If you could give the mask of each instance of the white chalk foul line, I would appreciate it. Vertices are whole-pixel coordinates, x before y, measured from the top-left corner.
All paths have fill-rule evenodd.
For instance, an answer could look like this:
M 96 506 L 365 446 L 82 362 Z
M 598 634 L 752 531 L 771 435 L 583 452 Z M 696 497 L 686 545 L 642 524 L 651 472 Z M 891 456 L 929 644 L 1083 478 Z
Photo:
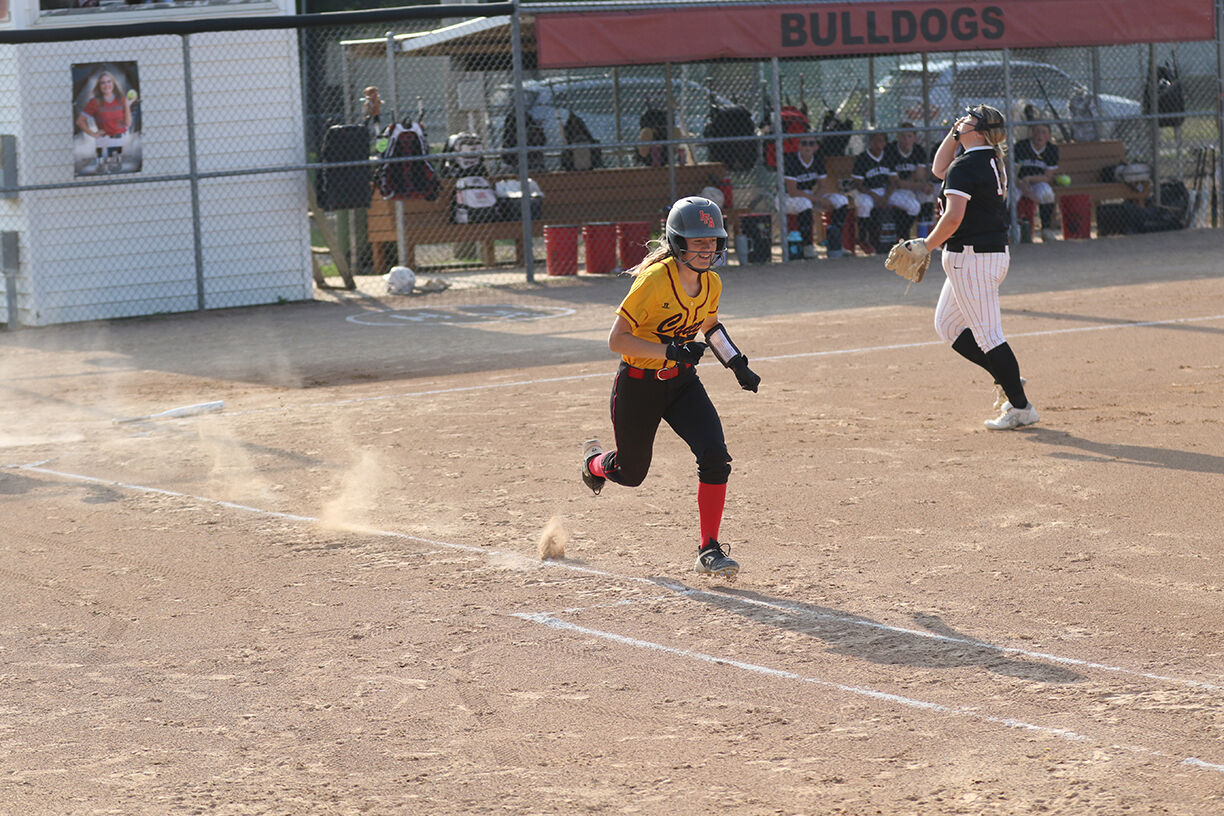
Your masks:
M 1068 740 L 1106 742 L 1071 730 L 1038 725 L 1011 718 L 996 717 L 971 710 L 907 697 L 864 687 L 847 685 L 727 658 L 722 658 L 589 628 L 563 621 L 547 613 L 513 613 L 515 617 L 552 628 L 575 631 L 639 648 L 646 648 L 706 662 L 731 666 L 743 670 L 816 685 L 917 709 L 971 718 L 984 722 L 1042 733 Z M 403 533 L 349 525 L 345 529 L 358 533 L 426 544 L 436 547 L 480 554 L 487 557 L 511 558 L 596 576 L 666 588 L 680 595 L 728 598 L 794 612 L 817 616 L 813 610 L 788 608 L 786 604 L 766 602 L 698 590 L 649 578 L 624 575 L 560 561 L 533 562 L 520 554 L 421 537 Z M 315 524 L 322 520 L 312 517 L 276 511 L 165 489 L 116 481 L 56 470 L 35 464 L 5 465 L 4 468 L 35 472 L 71 480 L 157 495 L 180 498 L 225 508 L 280 519 Z M 1146 674 L 1111 666 L 1004 647 L 976 641 L 899 628 L 847 616 L 818 614 L 833 620 L 890 631 L 973 645 L 996 650 L 1175 683 L 1215 689 L 1219 687 L 1197 682 Z M 1211 763 L 1196 757 L 1180 758 L 1180 764 L 1224 774 L 1224 764 Z M 1140 746 L 1113 745 L 1129 752 L 1163 758 L 1175 758 L 1168 753 Z M 615 607 L 633 602 L 626 601 L 610 604 Z
M 521 380 L 390 394 L 384 394 L 305 404 L 303 408 L 327 408 L 365 403 L 520 387 L 528 388 L 551 383 L 573 382 L 590 379 L 613 377 L 611 370 L 594 373 Z M 1009 334 L 1009 337 L 1032 337 L 1084 332 L 1103 331 L 1224 320 L 1224 315 L 1207 316 L 1075 327 Z M 907 349 L 947 345 L 941 339 L 915 342 L 828 350 L 755 357 L 756 362 L 788 360 Z M 223 416 L 251 415 L 285 410 L 279 407 L 229 411 L 223 412 Z
M 635 648 L 655 651 L 696 661 L 728 666 L 744 671 L 828 688 L 841 692 L 874 699 L 906 707 L 972 719 L 987 723 L 1026 730 L 1073 741 L 1090 741 L 1133 753 L 1162 758 L 1177 758 L 1167 752 L 1141 746 L 1112 743 L 1067 729 L 1039 725 L 1012 718 L 997 717 L 965 708 L 926 701 L 861 686 L 854 686 L 742 661 L 669 646 L 567 622 L 546 613 L 514 613 L 515 617 L 555 629 L 570 631 L 614 642 Z M 1182 764 L 1224 774 L 1224 765 L 1207 762 L 1195 757 L 1179 758 Z
M 764 607 L 808 618 L 864 627 L 895 634 L 917 637 L 1084 668 L 1214 692 L 1224 692 L 1224 686 L 1205 682 L 1144 672 L 1092 661 L 994 644 L 983 641 L 894 626 L 849 615 L 821 612 L 796 603 L 755 599 L 733 594 L 691 588 L 677 582 L 611 572 L 568 561 L 539 561 L 516 553 L 355 525 L 341 525 L 340 529 L 354 533 L 413 542 L 438 548 L 464 551 L 544 567 L 562 569 L 582 574 L 663 588 L 679 596 L 730 601 Z M 71 480 L 138 492 L 181 498 L 243 512 L 311 524 L 323 523 L 318 518 L 269 510 L 181 492 L 105 479 L 46 468 L 44 462 L 4 465 L 0 468 L 29 471 Z M 575 612 L 581 608 L 571 608 L 564 611 Z

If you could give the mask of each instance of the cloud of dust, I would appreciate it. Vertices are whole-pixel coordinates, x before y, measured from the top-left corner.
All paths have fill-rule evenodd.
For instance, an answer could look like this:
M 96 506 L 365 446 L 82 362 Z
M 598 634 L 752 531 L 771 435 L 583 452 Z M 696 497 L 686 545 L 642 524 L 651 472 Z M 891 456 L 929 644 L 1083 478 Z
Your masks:
M 542 531 L 538 546 L 538 552 L 540 560 L 553 559 L 561 559 L 565 557 L 565 552 L 569 539 L 569 533 L 562 518 L 554 515 L 546 524 Z
M 225 424 L 217 422 L 199 422 L 196 427 L 201 453 L 210 463 L 210 469 L 205 481 L 209 495 L 225 496 L 230 500 L 262 506 L 273 506 L 275 502 L 273 489 L 260 472 L 241 442 L 225 434 Z
M 8 337 L 0 349 L 0 447 L 74 443 L 85 439 L 79 430 L 84 424 L 111 417 L 105 401 L 108 390 L 113 388 L 108 375 L 96 376 L 99 370 L 111 372 L 114 355 L 104 348 L 105 334 L 97 328 L 22 329 Z
M 334 491 L 334 497 L 325 503 L 320 514 L 320 522 L 323 526 L 334 529 L 352 529 L 372 526 L 375 511 L 388 491 L 393 491 L 398 480 L 395 474 L 384 462 L 381 454 L 371 450 L 363 450 L 357 461 L 342 474 Z

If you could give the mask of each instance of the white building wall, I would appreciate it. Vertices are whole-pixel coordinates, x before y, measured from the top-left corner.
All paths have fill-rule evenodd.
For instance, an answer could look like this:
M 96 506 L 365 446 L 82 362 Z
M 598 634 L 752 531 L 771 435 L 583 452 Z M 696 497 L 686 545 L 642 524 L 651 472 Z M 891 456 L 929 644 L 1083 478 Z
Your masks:
M 0 125 L 14 96 L 19 120 L 10 124 L 18 134 L 19 180 L 21 184 L 74 184 L 70 189 L 24 192 L 16 206 L 0 199 L 0 225 L 12 223 L 22 230 L 22 322 L 29 326 L 197 309 L 198 303 L 190 183 L 184 180 L 83 187 L 73 175 L 71 64 L 130 60 L 138 63 L 141 102 L 142 171 L 110 177 L 124 182 L 189 172 L 187 125 L 182 39 L 176 36 L 149 37 L 0 47 Z M 208 172 L 303 164 L 305 160 L 296 30 L 191 34 L 190 42 L 198 170 Z M 205 307 L 218 308 L 307 299 L 313 296 L 304 172 L 201 179 L 199 187 Z
M 19 133 L 18 81 L 16 47 L 11 45 L 0 45 L 0 103 L 0 133 L 15 135 Z M 19 198 L 0 198 L 0 231 L 16 231 L 19 235 L 19 257 L 25 257 L 28 251 L 25 210 Z M 5 275 L 0 275 L 0 320 L 7 320 L 7 281 Z M 19 309 L 24 299 L 21 293 L 28 290 L 19 278 L 17 284 Z

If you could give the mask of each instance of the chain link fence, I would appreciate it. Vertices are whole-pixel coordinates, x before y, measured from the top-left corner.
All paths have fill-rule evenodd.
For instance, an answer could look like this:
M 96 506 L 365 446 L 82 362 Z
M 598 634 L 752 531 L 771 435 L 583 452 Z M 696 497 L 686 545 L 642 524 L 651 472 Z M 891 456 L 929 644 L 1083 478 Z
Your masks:
M 1159 228 L 1219 226 L 1220 41 L 777 60 L 744 60 L 552 70 L 537 69 L 533 22 L 541 14 L 580 10 L 583 6 L 525 6 L 518 20 L 506 3 L 274 18 L 247 29 L 220 20 L 164 25 L 156 33 L 95 27 L 88 36 L 59 31 L 60 41 L 19 41 L 35 32 L 8 32 L 0 43 L 0 96 L 17 102 L 0 120 L 5 174 L 0 193 L 0 231 L 6 232 L 5 291 L 10 327 L 311 298 L 315 287 L 386 286 L 380 277 L 398 265 L 410 268 L 418 290 L 573 280 L 574 275 L 614 273 L 637 262 L 678 196 L 702 194 L 723 202 L 732 230 L 730 264 L 827 256 L 827 234 L 819 220 L 795 252 L 796 217 L 784 211 L 785 172 L 774 156 L 796 154 L 805 134 L 816 137 L 832 191 L 854 194 L 854 160 L 880 131 L 894 142 L 904 122 L 931 149 L 967 103 L 988 102 L 1007 114 L 1013 143 L 1044 127 L 1063 151 L 1061 200 L 1087 190 L 1095 207 L 1087 227 L 1094 235 Z M 97 102 L 102 74 L 109 74 L 127 105 L 122 135 L 105 132 L 117 115 Z M 1016 240 L 1023 240 L 1024 204 L 1017 200 Z M 924 212 L 893 227 L 921 230 Z

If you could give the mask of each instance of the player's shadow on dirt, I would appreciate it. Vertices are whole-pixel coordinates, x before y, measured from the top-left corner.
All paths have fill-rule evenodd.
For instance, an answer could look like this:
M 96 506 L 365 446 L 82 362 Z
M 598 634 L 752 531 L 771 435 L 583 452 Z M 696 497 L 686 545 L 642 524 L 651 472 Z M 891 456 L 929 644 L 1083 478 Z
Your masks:
M 1203 473 L 1224 474 L 1224 457 L 1216 455 L 1164 448 L 1129 444 L 1099 443 L 1062 431 L 1038 427 L 1024 429 L 1026 439 L 1049 445 L 1076 449 L 1081 452 L 1057 450 L 1050 452 L 1051 457 L 1084 462 L 1113 463 Z
M 75 485 L 66 486 L 47 479 L 33 478 L 19 473 L 0 473 L 0 497 L 22 495 L 39 490 L 54 490 L 62 493 L 67 490 L 82 493 L 81 502 L 88 504 L 98 504 L 116 502 L 122 500 L 122 495 L 110 486 L 97 484 Z
M 978 667 L 997 674 L 1033 682 L 1050 683 L 1075 683 L 1085 679 L 1082 675 L 1063 667 L 1025 657 L 1021 650 L 993 645 L 956 631 L 936 615 L 917 613 L 913 615 L 917 629 L 889 626 L 867 618 L 816 605 L 766 596 L 753 591 L 730 588 L 718 588 L 708 592 L 692 591 L 689 596 L 761 624 L 819 639 L 827 644 L 829 651 L 881 664 L 931 669 Z

